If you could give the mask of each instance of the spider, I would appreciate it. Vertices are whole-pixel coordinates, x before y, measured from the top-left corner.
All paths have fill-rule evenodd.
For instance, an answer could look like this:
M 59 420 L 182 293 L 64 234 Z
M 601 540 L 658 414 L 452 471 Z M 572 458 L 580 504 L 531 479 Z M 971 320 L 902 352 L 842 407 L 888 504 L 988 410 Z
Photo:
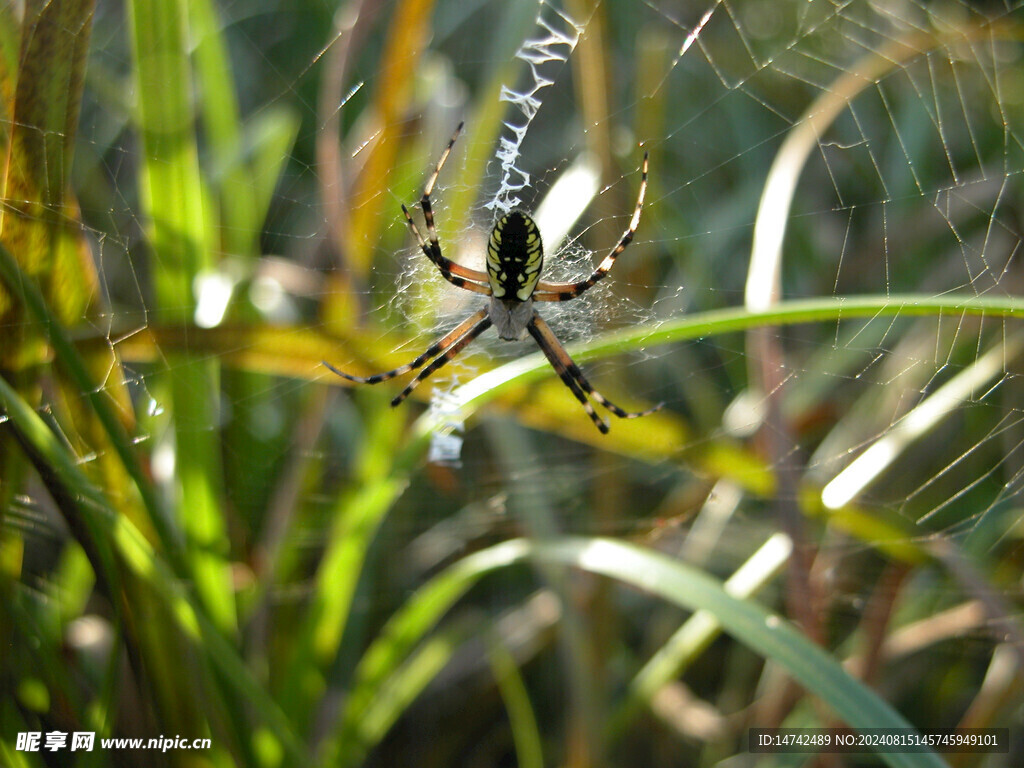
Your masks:
M 551 329 L 534 308 L 534 302 L 568 301 L 579 296 L 608 274 L 617 258 L 631 242 L 640 220 L 647 182 L 648 156 L 644 154 L 638 200 L 630 223 L 617 244 L 588 278 L 577 282 L 547 282 L 539 280 L 544 256 L 539 230 L 533 219 L 524 211 L 514 210 L 501 216 L 491 231 L 487 250 L 486 273 L 462 266 L 443 256 L 435 228 L 430 194 L 463 126 L 460 122 L 427 182 L 420 200 L 428 236 L 424 239 L 405 205 L 401 206 L 404 217 L 421 250 L 448 282 L 460 288 L 490 297 L 490 302 L 467 318 L 411 362 L 389 371 L 363 378 L 347 374 L 324 361 L 324 365 L 334 373 L 352 382 L 363 384 L 377 384 L 417 369 L 431 361 L 390 403 L 396 407 L 424 380 L 455 357 L 476 338 L 493 325 L 502 340 L 519 340 L 531 335 L 554 369 L 602 433 L 609 432 L 609 425 L 593 408 L 587 395 L 620 418 L 637 418 L 659 410 L 663 404 L 638 412 L 627 412 L 595 390 L 565 350 Z

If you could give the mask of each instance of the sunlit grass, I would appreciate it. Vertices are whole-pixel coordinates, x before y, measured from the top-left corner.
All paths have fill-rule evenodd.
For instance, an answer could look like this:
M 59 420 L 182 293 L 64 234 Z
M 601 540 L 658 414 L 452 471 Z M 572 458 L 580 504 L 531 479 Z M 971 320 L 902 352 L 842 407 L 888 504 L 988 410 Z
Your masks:
M 945 658 L 932 646 L 971 630 L 988 659 L 987 625 L 1021 632 L 1009 607 L 1015 560 L 1014 478 L 987 467 L 959 476 L 963 464 L 1016 432 L 985 419 L 999 382 L 1013 395 L 1014 326 L 1024 314 L 1015 294 L 930 287 L 898 294 L 880 281 L 858 295 L 842 295 L 826 241 L 791 232 L 789 251 L 819 296 L 741 308 L 733 250 L 702 235 L 749 235 L 763 172 L 749 148 L 766 146 L 765 126 L 741 117 L 707 145 L 727 157 L 701 172 L 677 105 L 709 105 L 733 92 L 717 76 L 666 86 L 681 27 L 647 26 L 625 40 L 627 3 L 607 2 L 592 16 L 554 102 L 567 114 L 536 146 L 541 187 L 586 147 L 606 185 L 584 203 L 601 208 L 580 242 L 615 242 L 628 203 L 639 142 L 652 153 L 651 185 L 641 231 L 616 279 L 648 311 L 642 323 L 589 334 L 567 348 L 578 362 L 601 370 L 598 388 L 632 410 L 666 399 L 664 411 L 598 433 L 540 352 L 499 364 L 482 347 L 466 355 L 475 374 L 449 393 L 467 427 L 463 468 L 427 465 L 430 441 L 442 426 L 424 406 L 432 381 L 396 409 L 390 383 L 358 392 L 321 366 L 328 359 L 357 374 L 393 368 L 421 347 L 378 306 L 395 292 L 393 254 L 407 235 L 397 205 L 414 201 L 456 110 L 473 126 L 458 161 L 446 166 L 444 235 L 457 242 L 480 206 L 506 115 L 500 93 L 530 68 L 512 55 L 534 27 L 535 7 L 510 3 L 487 22 L 489 55 L 466 82 L 450 72 L 453 41 L 433 26 L 434 2 L 405 2 L 361 28 L 343 14 L 317 28 L 311 53 L 259 50 L 264 72 L 236 71 L 232 50 L 257 33 L 211 2 L 130 3 L 122 31 L 126 78 L 129 137 L 111 142 L 120 188 L 99 210 L 131 205 L 129 237 L 91 209 L 86 239 L 67 191 L 89 27 L 64 15 L 42 20 L 76 45 L 29 51 L 17 89 L 65 108 L 10 124 L 9 199 L 0 251 L 0 313 L 11 333 L 0 349 L 3 526 L 0 530 L 0 671 L 11 694 L 0 701 L 0 761 L 35 767 L 45 760 L 11 748 L 16 732 L 61 729 L 212 737 L 211 765 L 374 765 L 398 755 L 459 754 L 468 721 L 524 766 L 613 762 L 642 742 L 678 761 L 742 750 L 740 730 L 718 743 L 679 731 L 658 712 L 658 693 L 692 681 L 708 706 L 741 711 L 777 674 L 799 683 L 779 722 L 926 728 L 935 709 L 982 726 L 1002 723 L 1014 681 L 972 683 L 977 656 L 901 681 L 899 665 Z M 918 400 L 859 433 L 849 425 L 903 370 L 861 388 L 858 343 L 880 358 L 910 343 Z M 860 493 L 885 474 L 812 454 L 826 437 L 863 458 L 914 427 L 885 466 L 918 484 L 898 509 Z M 825 636 L 780 615 L 794 604 L 792 573 L 818 556 L 809 579 L 846 578 L 819 608 Z M 758 393 L 760 352 L 737 353 L 749 331 L 773 328 L 784 386 Z M 271 258 L 304 266 L 273 312 L 252 297 Z M 783 420 L 737 430 L 723 414 L 743 394 L 758 406 L 779 397 Z M 959 418 L 960 457 L 943 466 L 918 458 Z M 124 248 L 140 306 L 120 306 L 113 251 Z M 302 100 L 322 65 L 345 87 L 318 106 Z M 869 87 L 827 89 L 836 118 Z M 886 268 L 931 263 L 909 243 L 907 253 L 885 252 Z M 934 754 L 881 754 L 889 765 L 940 765 Z M 18 20 L 4 14 L 0 48 L 20 51 Z M 797 437 L 781 457 L 766 447 L 765 427 Z M 450 288 L 435 274 L 437 288 L 416 310 L 444 322 L 434 300 Z M 337 168 L 311 166 L 317 143 L 338 150 Z M 84 619 L 106 643 L 86 648 L 71 629 Z M 750 162 L 716 199 L 696 199 L 738 166 Z M 776 511 L 792 506 L 804 525 L 796 542 Z M 454 716 L 438 690 L 473 693 Z M 806 117 L 798 121 L 817 149 L 827 128 Z M 83 252 L 98 241 L 103 292 Z M 218 313 L 199 312 L 205 286 L 216 287 Z M 874 78 L 918 58 L 904 48 Z M 979 158 L 989 150 L 980 121 L 970 145 Z M 85 5 L 53 3 L 46 13 L 83 13 Z M 829 479 L 846 478 L 855 494 L 830 493 Z M 938 520 L 958 503 L 963 529 Z M 773 98 L 742 100 L 762 118 Z M 33 164 L 32 141 L 43 141 L 47 165 Z M 817 178 L 812 195 L 839 191 Z M 297 54 L 307 68 L 284 76 Z M 809 338 L 818 358 L 795 351 Z M 293 13 L 324 14 L 299 2 Z

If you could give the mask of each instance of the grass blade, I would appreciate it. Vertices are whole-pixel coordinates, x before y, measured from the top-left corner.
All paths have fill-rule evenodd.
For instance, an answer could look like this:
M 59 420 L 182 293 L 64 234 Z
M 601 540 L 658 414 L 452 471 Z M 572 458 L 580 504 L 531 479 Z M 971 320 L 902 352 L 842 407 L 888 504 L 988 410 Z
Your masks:
M 200 176 L 192 107 L 192 85 L 186 3 L 174 2 L 131 2 L 129 6 L 138 98 L 137 120 L 144 147 L 142 197 L 153 260 L 157 316 L 174 321 L 191 321 L 196 306 L 192 285 L 199 271 L 210 266 L 209 242 L 203 207 L 204 192 Z M 219 380 L 216 361 L 178 353 L 167 358 L 175 436 L 175 473 L 180 515 L 198 591 L 220 628 L 235 629 L 236 615 L 227 557 L 230 549 L 221 508 L 223 485 L 218 436 L 213 426 L 218 424 Z
M 569 537 L 543 542 L 513 540 L 470 555 L 443 572 L 419 590 L 389 622 L 360 662 L 352 691 L 333 740 L 325 751 L 323 764 L 333 764 L 346 749 L 370 750 L 375 735 L 364 732 L 360 725 L 361 713 L 444 615 L 482 576 L 524 561 L 573 566 L 623 582 L 687 609 L 709 611 L 728 633 L 760 655 L 781 665 L 805 688 L 831 706 L 838 716 L 852 728 L 911 728 L 903 716 L 863 684 L 849 675 L 833 657 L 798 632 L 791 624 L 757 604 L 730 595 L 719 582 L 699 570 L 661 554 L 615 540 Z M 882 753 L 881 758 L 895 768 L 944 765 L 935 753 L 904 754 Z
M 131 575 L 159 597 L 168 614 L 174 618 L 182 632 L 208 658 L 209 666 L 219 672 L 218 676 L 240 700 L 244 700 L 260 720 L 269 728 L 296 766 L 308 764 L 308 757 L 280 710 L 251 672 L 235 648 L 231 646 L 181 580 L 176 577 L 148 540 L 124 515 L 118 514 L 80 468 L 78 459 L 69 452 L 42 420 L 4 378 L 0 377 L 0 407 L 25 448 L 35 459 L 52 494 L 71 499 L 82 521 L 81 529 L 88 529 L 89 540 L 100 547 L 99 555 L 91 560 L 103 563 L 100 571 L 106 575 L 124 573 Z M 155 668 L 168 663 L 169 657 L 162 655 L 150 661 Z

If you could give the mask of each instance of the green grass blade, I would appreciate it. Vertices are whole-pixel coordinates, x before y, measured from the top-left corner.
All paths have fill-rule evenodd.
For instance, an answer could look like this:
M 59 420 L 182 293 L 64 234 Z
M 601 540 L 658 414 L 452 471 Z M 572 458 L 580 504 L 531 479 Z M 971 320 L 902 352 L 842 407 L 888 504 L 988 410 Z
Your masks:
M 357 740 L 341 739 L 342 751 L 337 757 L 321 762 L 325 766 L 358 766 L 364 762 L 368 749 L 380 741 L 405 710 L 427 686 L 444 668 L 455 654 L 461 641 L 465 639 L 459 631 L 446 629 L 440 631 L 428 638 L 416 648 L 394 673 L 388 677 L 361 713 Z
M 196 72 L 203 98 L 201 113 L 211 159 L 218 165 L 214 181 L 220 211 L 224 226 L 219 229 L 225 252 L 244 256 L 255 256 L 259 254 L 258 239 L 260 225 L 247 165 L 244 161 L 241 121 L 229 59 L 216 10 L 210 0 L 189 0 L 191 32 L 197 41 L 195 48 Z
M 567 348 L 580 362 L 761 327 L 814 323 L 834 323 L 863 318 L 975 316 L 993 318 L 1024 318 L 1024 299 L 1015 296 L 985 297 L 954 295 L 895 294 L 851 297 L 832 297 L 785 301 L 765 311 L 755 312 L 736 307 L 706 311 L 602 333 L 586 343 L 567 344 Z M 154 360 L 159 351 L 192 349 L 199 353 L 216 355 L 234 365 L 281 375 L 300 376 L 337 383 L 326 375 L 320 361 L 354 356 L 366 359 L 366 373 L 406 361 L 403 356 L 380 354 L 380 348 L 400 349 L 409 339 L 394 335 L 382 342 L 376 329 L 364 339 L 356 332 L 346 332 L 344 338 L 303 327 L 263 327 L 227 326 L 208 329 L 156 324 L 121 342 L 118 349 L 130 360 Z M 463 404 L 486 402 L 508 387 L 530 383 L 555 375 L 541 353 L 535 353 L 485 372 L 459 390 Z M 83 339 L 82 344 L 91 348 L 106 343 L 106 337 Z M 482 368 L 487 363 L 484 357 L 476 356 Z M 376 340 L 374 357 L 369 338 Z
M 496 681 L 509 719 L 518 767 L 523 768 L 544 768 L 542 739 L 534 711 L 524 682 L 512 654 L 498 642 L 494 642 L 491 646 L 489 657 Z
M 614 720 L 613 735 L 617 735 L 642 705 L 648 705 L 661 688 L 677 678 L 711 643 L 721 633 L 722 625 L 709 610 L 701 609 L 696 612 L 669 638 L 636 675 L 630 685 L 628 694 Z M 788 561 L 792 548 L 792 541 L 782 533 L 775 533 L 722 585 L 729 594 L 742 599 L 750 598 L 770 582 Z
M 142 533 L 123 515 L 117 513 L 81 469 L 79 462 L 34 411 L 4 378 L 0 377 L 0 407 L 25 448 L 32 454 L 52 494 L 72 499 L 93 540 L 105 549 L 109 544 L 118 559 L 116 567 L 107 553 L 102 554 L 103 572 L 115 573 L 123 567 L 160 597 L 169 614 L 175 618 L 180 629 L 208 659 L 210 667 L 218 671 L 217 680 L 224 681 L 239 700 L 245 701 L 257 718 L 268 726 L 295 765 L 308 765 L 308 756 L 292 731 L 290 724 L 259 682 L 255 679 L 236 649 L 229 643 L 182 581 L 178 579 Z M 152 663 L 166 664 L 170 659 L 160 658 Z
M 244 145 L 247 149 L 250 161 L 246 170 L 248 174 L 247 183 L 250 189 L 256 220 L 262 224 L 265 220 L 279 180 L 287 164 L 301 126 L 301 118 L 290 110 L 279 107 L 269 107 L 262 112 L 251 117 L 245 127 Z
M 399 612 L 390 620 L 364 655 L 357 668 L 349 697 L 330 738 L 322 746 L 319 764 L 332 767 L 356 754 L 368 752 L 375 744 L 374 734 L 363 729 L 362 713 L 370 707 L 390 678 L 406 661 L 445 612 L 485 574 L 522 560 L 529 548 L 525 542 L 518 540 L 502 544 L 464 558 L 435 577 L 411 597 Z
M 649 324 L 628 327 L 621 330 L 601 335 L 586 343 L 567 345 L 567 350 L 579 362 L 665 345 L 747 330 L 758 327 L 841 321 L 856 318 L 964 315 L 1024 318 L 1024 299 L 1013 297 L 986 297 L 947 295 L 935 297 L 912 294 L 896 294 L 887 296 L 819 298 L 784 302 L 762 311 L 751 311 L 741 307 L 713 310 Z M 538 352 L 516 360 L 480 375 L 456 391 L 456 395 L 464 406 L 476 406 L 488 401 L 506 389 L 543 379 L 551 371 L 543 354 Z
M 157 3 L 129 2 L 138 101 L 137 120 L 144 147 L 141 188 L 152 260 L 157 302 L 153 314 L 179 323 L 191 321 L 195 307 L 193 284 L 199 271 L 210 266 L 209 241 L 203 207 L 204 190 L 201 182 L 193 121 L 192 88 L 186 3 L 173 0 Z M 227 555 L 231 549 L 221 512 L 222 476 L 217 430 L 219 393 L 218 367 L 215 361 L 177 354 L 168 357 L 176 456 L 175 471 L 181 523 L 185 532 L 197 589 L 219 627 L 232 630 L 237 624 Z
M 57 3 L 29 3 L 22 6 L 21 36 L 16 79 L 11 71 L 4 74 L 3 95 L 14 99 L 5 103 L 7 129 L 3 178 L 4 197 L 8 201 L 0 215 L 4 244 L 15 254 L 24 270 L 39 280 L 53 309 L 64 322 L 78 321 L 96 296 L 97 279 L 94 265 L 83 247 L 75 206 L 67 197 L 93 14 L 93 0 L 69 0 Z M 0 287 L 0 320 L 12 327 L 5 336 L 15 340 L 25 329 L 12 322 L 10 295 Z M 15 347 L 0 346 L 4 365 L 13 368 Z M 35 361 L 35 353 L 25 350 L 25 359 Z
M 390 621 L 362 659 L 334 740 L 324 755 L 324 764 L 332 764 L 346 746 L 369 750 L 373 745 L 372 735 L 360 729 L 360 715 L 442 617 L 480 578 L 487 574 L 527 560 L 572 566 L 621 581 L 686 609 L 708 611 L 728 633 L 760 655 L 781 665 L 805 688 L 828 704 L 845 723 L 854 728 L 911 728 L 903 716 L 856 679 L 850 677 L 833 657 L 802 635 L 785 620 L 758 605 L 730 595 L 720 583 L 699 570 L 661 554 L 615 540 L 568 537 L 547 542 L 510 541 L 470 555 L 444 571 L 420 589 Z M 944 765 L 934 753 L 910 754 L 886 753 L 880 756 L 894 768 Z
M 833 657 L 803 635 L 787 621 L 753 602 L 734 597 L 715 579 L 684 563 L 634 545 L 608 539 L 567 538 L 563 540 L 533 544 L 531 555 L 540 560 L 574 565 L 586 571 L 607 576 L 647 591 L 674 604 L 696 611 L 708 611 L 728 633 L 760 655 L 781 665 L 807 690 L 829 705 L 844 722 L 853 728 L 912 728 L 899 712 L 859 681 L 849 675 Z M 944 766 L 943 762 L 935 753 L 878 753 L 893 768 L 917 766 Z
M 132 479 L 148 513 L 148 522 L 158 534 L 178 576 L 185 576 L 187 570 L 175 532 L 166 522 L 166 513 L 136 454 L 131 437 L 114 411 L 110 401 L 93 379 L 84 360 L 65 329 L 51 311 L 37 285 L 23 273 L 15 259 L 4 247 L 0 245 L 0 278 L 24 304 L 31 318 L 44 329 L 57 361 L 68 377 L 88 401 L 107 434 L 121 461 Z
M 354 467 L 351 486 L 341 493 L 329 516 L 334 522 L 326 540 L 323 556 L 317 569 L 310 606 L 292 651 L 284 678 L 287 682 L 280 700 L 296 722 L 306 719 L 315 705 L 314 698 L 323 692 L 309 681 L 325 682 L 339 651 L 349 622 L 352 604 L 372 541 L 386 515 L 408 484 L 409 475 L 417 464 L 402 461 L 407 449 L 399 450 L 398 443 L 403 440 L 406 417 L 399 411 L 391 409 L 384 398 L 377 396 L 376 411 L 368 420 L 369 431 L 363 451 Z

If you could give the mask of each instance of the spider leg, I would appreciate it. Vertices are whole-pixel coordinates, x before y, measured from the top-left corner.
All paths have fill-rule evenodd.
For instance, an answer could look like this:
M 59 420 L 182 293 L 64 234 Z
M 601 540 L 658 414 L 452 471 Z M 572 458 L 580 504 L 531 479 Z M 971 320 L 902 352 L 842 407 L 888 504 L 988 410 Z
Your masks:
M 350 381 L 362 384 L 376 384 L 400 376 L 421 366 L 428 360 L 447 351 L 463 336 L 485 317 L 488 309 L 485 307 L 469 317 L 442 338 L 433 344 L 422 354 L 409 363 L 392 370 L 367 377 L 358 377 L 342 372 L 326 361 L 322 361 L 323 365 L 336 374 Z
M 435 226 L 431 200 L 432 190 L 443 167 L 448 158 L 464 124 L 460 122 L 441 156 L 435 169 L 427 181 L 421 200 L 421 205 L 427 226 L 428 237 L 426 241 L 419 231 L 405 205 L 401 206 L 403 214 L 409 227 L 423 252 L 437 267 L 445 279 L 458 287 L 487 295 L 491 293 L 488 279 L 485 273 L 462 266 L 446 258 L 442 254 Z
M 442 153 L 435 169 L 429 178 L 424 188 L 424 197 L 429 198 L 438 177 L 451 152 L 454 145 L 464 126 L 464 121 L 460 121 L 444 151 Z M 427 218 L 432 222 L 432 216 Z
M 648 166 L 648 152 L 644 153 L 641 181 L 636 206 L 629 225 L 618 243 L 595 270 L 589 278 L 575 283 L 565 283 L 539 282 L 532 298 L 536 301 L 566 301 L 578 296 L 602 279 L 610 272 L 617 258 L 631 243 L 640 221 L 647 186 Z
M 595 390 L 585 377 L 580 369 L 567 353 L 551 329 L 538 313 L 534 314 L 527 328 L 563 381 L 573 392 L 601 431 L 608 432 L 608 425 L 596 413 L 586 398 L 584 391 L 605 408 L 620 418 L 639 418 L 661 409 L 665 403 L 660 403 L 652 408 L 638 412 L 628 412 L 612 402 Z
M 436 242 L 432 245 L 428 244 L 423 238 L 404 203 L 401 208 L 408 225 L 423 252 L 438 269 L 445 279 L 457 287 L 490 296 L 491 292 L 486 274 L 460 265 L 448 259 L 441 254 L 440 247 Z
M 414 378 L 391 402 L 391 406 L 397 406 L 424 380 L 455 357 L 470 343 L 477 337 L 491 326 L 492 322 L 486 308 L 473 315 L 471 319 L 475 319 L 483 315 L 474 325 L 452 344 L 448 349 L 435 359 Z
M 570 373 L 562 359 L 572 361 L 556 342 L 558 349 L 562 351 L 561 355 L 548 342 L 535 324 L 539 317 L 536 313 L 533 318 L 527 326 L 527 329 L 563 382 L 579 401 L 599 431 L 606 435 L 609 431 L 609 424 L 597 414 L 577 381 Z

